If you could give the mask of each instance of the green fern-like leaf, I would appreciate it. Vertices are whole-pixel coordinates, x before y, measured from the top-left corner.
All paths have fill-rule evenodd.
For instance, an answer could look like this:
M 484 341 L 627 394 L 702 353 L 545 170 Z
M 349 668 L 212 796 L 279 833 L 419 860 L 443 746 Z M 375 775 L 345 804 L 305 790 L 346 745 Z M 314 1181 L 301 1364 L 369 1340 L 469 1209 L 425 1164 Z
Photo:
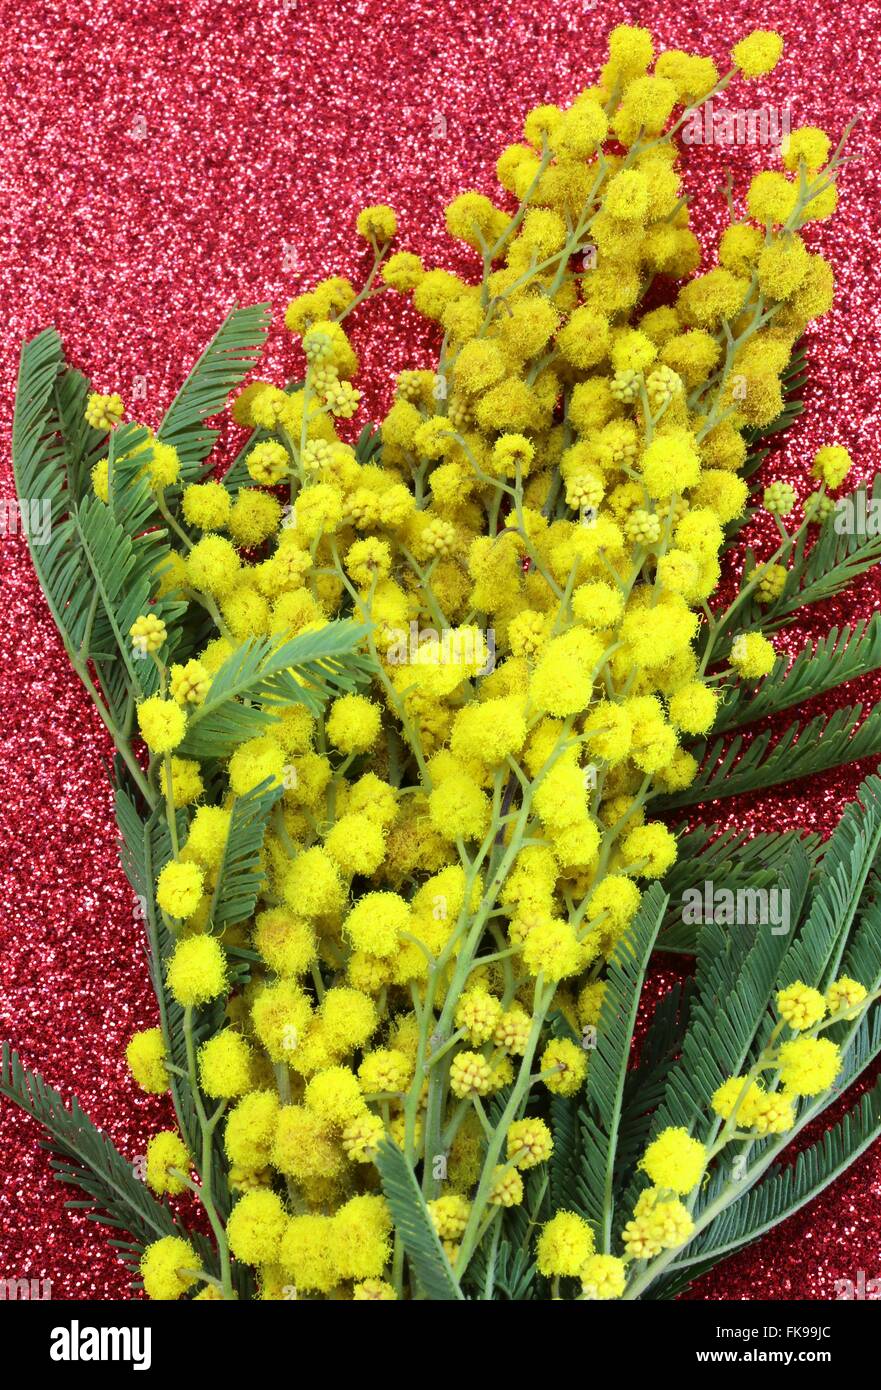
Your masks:
M 670 1069 L 679 1054 L 689 1025 L 694 988 L 692 980 L 681 984 L 675 984 L 658 1003 L 640 1046 L 638 1063 L 627 1073 L 625 1084 L 616 1160 L 615 1185 L 618 1191 L 632 1176 L 637 1162 L 643 1151 L 651 1116 L 663 1100 Z
M 379 1147 L 376 1159 L 384 1193 L 393 1217 L 396 1231 L 403 1245 L 421 1297 L 434 1301 L 462 1301 L 464 1296 L 456 1280 L 451 1266 L 429 1215 L 425 1201 L 415 1176 L 400 1149 L 391 1140 L 384 1140 Z
M 211 451 L 218 435 L 218 430 L 207 427 L 206 422 L 221 411 L 230 396 L 259 359 L 269 329 L 270 305 L 264 304 L 251 307 L 234 307 L 198 360 L 166 413 L 157 433 L 160 440 L 175 447 L 181 460 L 181 477 L 188 481 L 199 474 L 199 466 Z
M 53 1168 L 60 1181 L 74 1184 L 89 1196 L 84 1209 L 102 1223 L 131 1234 L 138 1249 L 161 1237 L 179 1233 L 169 1210 L 153 1198 L 145 1184 L 136 1177 L 131 1163 L 120 1155 L 108 1138 L 96 1128 L 74 1098 L 67 1107 L 60 1094 L 37 1074 L 26 1069 L 17 1054 L 4 1043 L 0 1049 L 0 1093 L 38 1121 L 47 1135 L 47 1146 L 53 1154 Z
M 363 428 L 356 443 L 355 450 L 358 462 L 364 464 L 374 462 L 382 443 L 381 429 L 377 426 L 367 423 Z
M 156 573 L 167 555 L 163 532 L 156 531 L 134 536 L 116 520 L 113 511 L 95 496 L 83 498 L 73 518 L 76 539 L 90 580 L 90 593 L 97 596 L 99 609 L 109 628 L 115 648 L 138 699 L 154 692 L 158 685 L 158 672 L 153 662 L 136 658 L 128 632 L 136 618 L 148 610 L 166 624 L 172 636 L 162 649 L 163 660 L 173 653 L 175 625 L 186 606 L 166 598 L 151 600 L 157 584 Z
M 752 723 L 825 693 L 849 681 L 881 668 L 881 616 L 876 614 L 868 621 L 860 621 L 851 628 L 833 628 L 824 639 L 804 646 L 791 663 L 779 657 L 774 668 L 756 689 L 742 684 L 736 687 L 721 709 L 713 730 L 715 735 Z
M 822 870 L 818 875 L 804 929 L 796 937 L 784 962 L 780 977 L 781 987 L 799 980 L 815 981 L 822 989 L 840 974 L 842 960 L 847 949 L 873 863 L 881 851 L 881 780 L 871 776 L 860 786 L 859 801 L 847 806 L 830 839 L 822 858 Z
M 583 1144 L 585 1178 L 583 1198 L 586 1217 L 600 1229 L 603 1250 L 609 1251 L 614 1213 L 614 1175 L 627 1069 L 635 1020 L 645 971 L 667 906 L 667 898 L 658 885 L 654 883 L 644 896 L 633 925 L 617 946 L 610 962 L 598 1028 L 596 1049 L 591 1055 L 586 1087 Z
M 692 784 L 683 791 L 658 799 L 654 804 L 658 810 L 665 811 L 762 789 L 816 775 L 829 769 L 881 754 L 881 706 L 876 706 L 861 723 L 862 705 L 840 708 L 829 717 L 819 715 L 805 724 L 795 721 L 777 738 L 768 730 L 758 735 L 745 747 L 740 734 L 728 743 L 722 737 L 709 744 L 700 741 L 691 750 L 699 764 L 699 770 Z
M 329 695 L 350 690 L 372 670 L 370 661 L 356 653 L 367 629 L 349 621 L 337 621 L 315 632 L 300 634 L 279 645 L 277 638 L 248 639 L 227 659 L 213 680 L 206 699 L 190 717 L 186 738 L 179 751 L 184 755 L 203 759 L 229 756 L 241 742 L 266 732 L 275 723 L 275 708 L 296 700 L 316 714 Z
M 87 476 L 103 438 L 81 419 L 89 386 L 83 377 L 66 369 L 59 335 L 50 328 L 22 348 L 13 431 L 13 462 L 19 499 L 39 498 L 48 508 L 52 527 L 44 544 L 31 537 L 31 557 L 45 597 L 69 655 L 85 681 L 89 679 L 85 663 L 92 661 L 111 715 L 122 724 L 130 690 L 140 697 L 154 692 L 159 678 L 152 662 L 135 660 L 128 635 L 132 621 L 147 609 L 158 587 L 157 572 L 170 556 L 163 531 L 154 527 L 154 504 L 146 479 L 137 477 L 151 454 L 132 455 L 149 437 L 141 427 L 123 424 L 109 438 L 110 503 L 105 505 L 94 494 Z M 176 639 L 175 626 L 183 605 L 161 598 L 152 609 L 168 626 L 171 637 L 162 655 L 168 659 Z
M 264 783 L 235 801 L 232 808 L 229 831 L 218 870 L 209 915 L 210 928 L 217 931 L 248 918 L 253 914 L 258 893 L 265 877 L 259 861 L 269 815 L 282 793 L 282 788 Z
M 52 615 L 69 649 L 80 647 L 89 621 L 91 590 L 86 587 L 84 565 L 72 537 L 73 528 L 69 518 L 70 508 L 80 497 L 68 486 L 78 463 L 65 440 L 56 396 L 65 370 L 62 342 L 54 329 L 46 329 L 22 347 L 12 432 L 12 457 L 18 500 L 25 504 L 35 501 L 49 509 L 49 543 L 37 545 L 36 538 L 29 538 L 32 561 Z M 74 594 L 78 600 L 70 607 Z

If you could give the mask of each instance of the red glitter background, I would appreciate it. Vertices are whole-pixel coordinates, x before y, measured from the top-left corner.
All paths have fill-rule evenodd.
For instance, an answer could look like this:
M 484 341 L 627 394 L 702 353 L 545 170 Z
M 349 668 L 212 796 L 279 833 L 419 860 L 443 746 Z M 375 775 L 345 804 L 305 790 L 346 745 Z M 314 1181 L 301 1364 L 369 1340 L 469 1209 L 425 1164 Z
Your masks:
M 0 0 L 0 293 L 5 331 L 0 357 L 3 498 L 13 494 L 7 461 L 18 344 L 50 322 L 60 329 L 70 357 L 103 390 L 118 389 L 128 402 L 145 387 L 135 413 L 155 427 L 183 376 L 232 302 L 270 301 L 279 316 L 288 298 L 327 273 L 361 274 L 364 263 L 353 220 L 364 204 L 387 200 L 400 212 L 400 245 L 453 270 L 471 263 L 443 231 L 443 205 L 468 186 L 495 195 L 494 161 L 532 104 L 567 101 L 595 78 L 609 29 L 622 21 L 649 25 L 659 46 L 709 52 L 721 65 L 731 44 L 755 27 L 776 27 L 786 36 L 785 58 L 772 76 L 729 92 L 729 106 L 791 105 L 793 125 L 818 123 L 837 138 L 849 118 L 860 116 L 836 220 L 810 230 L 808 241 L 833 261 L 839 285 L 835 310 L 809 335 L 811 372 L 805 413 L 772 463 L 804 493 L 808 460 L 819 444 L 844 443 L 866 476 L 878 468 L 879 380 L 876 350 L 881 283 L 877 221 L 877 54 L 881 31 L 877 0 L 806 0 L 774 6 L 733 0 L 646 5 L 557 0 L 537 9 L 529 0 L 416 0 L 386 7 L 375 0 L 125 0 Z M 111 801 L 101 764 L 109 743 L 65 659 L 19 537 L 0 539 L 3 586 L 0 685 L 0 1034 L 65 1094 L 76 1093 L 94 1120 L 134 1159 L 167 1115 L 163 1100 L 141 1095 L 128 1079 L 122 1053 L 131 1031 L 155 1023 L 155 1009 L 129 890 L 118 865 Z M 708 1299 L 830 1299 L 836 1279 L 881 1276 L 881 1143 L 841 1180 L 772 1235 L 709 1275 L 691 1295 Z M 34 1125 L 4 1102 L 0 1106 L 0 1277 L 51 1279 L 54 1299 L 127 1298 L 127 1278 L 98 1226 L 62 1209 L 66 1193 L 53 1180 Z M 364 416 L 387 405 L 397 369 L 430 364 L 433 340 L 409 307 L 391 295 L 362 310 L 354 335 L 363 360 Z M 769 796 L 722 804 L 722 817 L 761 828 L 800 824 L 827 832 L 867 769 L 863 765 Z M 689 156 L 698 230 L 711 238 L 725 212 L 718 189 L 728 164 L 740 189 L 770 151 L 694 148 Z M 876 611 L 878 577 L 812 619 L 811 632 Z M 267 361 L 279 380 L 294 361 L 290 341 L 276 329 Z M 838 691 L 836 703 L 880 697 L 878 677 Z

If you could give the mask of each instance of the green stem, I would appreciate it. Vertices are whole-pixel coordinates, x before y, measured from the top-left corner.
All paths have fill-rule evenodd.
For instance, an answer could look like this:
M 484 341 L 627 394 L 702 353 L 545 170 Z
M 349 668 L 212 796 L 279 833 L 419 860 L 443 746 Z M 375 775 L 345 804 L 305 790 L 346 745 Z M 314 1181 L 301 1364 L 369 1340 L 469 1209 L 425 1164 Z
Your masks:
M 220 1106 L 210 1120 L 206 1113 L 197 1074 L 192 1006 L 187 1006 L 184 1011 L 184 1030 L 189 1081 L 202 1137 L 202 1152 L 199 1170 L 201 1185 L 198 1195 L 207 1216 L 216 1240 L 221 1272 L 221 1284 L 225 1299 L 231 1301 L 234 1297 L 231 1278 L 231 1262 L 225 1231 L 219 1217 L 213 1197 L 213 1147 L 214 1131 L 224 1109 Z

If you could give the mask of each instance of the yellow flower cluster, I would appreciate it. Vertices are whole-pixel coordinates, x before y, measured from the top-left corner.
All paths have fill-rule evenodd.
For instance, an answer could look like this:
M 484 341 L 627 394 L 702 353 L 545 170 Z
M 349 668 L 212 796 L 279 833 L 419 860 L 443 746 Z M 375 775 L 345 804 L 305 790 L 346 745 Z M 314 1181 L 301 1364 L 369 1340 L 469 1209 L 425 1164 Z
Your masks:
M 131 639 L 159 665 L 162 685 L 136 712 L 171 808 L 188 808 L 189 831 L 158 878 L 157 903 L 180 938 L 167 969 L 170 992 L 187 1011 L 227 994 L 229 946 L 257 954 L 250 983 L 228 1002 L 227 1028 L 199 1050 L 202 1091 L 228 1104 L 224 1143 L 242 1195 L 227 1234 L 233 1255 L 258 1267 L 263 1297 L 285 1297 L 285 1285 L 319 1296 L 387 1299 L 406 1292 L 372 1162 L 383 1139 L 395 1141 L 419 1177 L 446 1255 L 461 1274 L 492 1212 L 523 1200 L 522 1172 L 548 1161 L 553 1143 L 547 1123 L 525 1105 L 537 1093 L 576 1094 L 590 1064 L 581 1034 L 600 1014 L 603 970 L 638 912 L 644 882 L 663 876 L 677 857 L 674 836 L 649 814 L 652 797 L 689 786 L 697 767 L 680 740 L 712 729 L 720 692 L 694 654 L 701 613 L 718 584 L 725 530 L 746 508 L 744 429 L 768 425 L 782 409 L 781 377 L 804 327 L 832 303 L 832 270 L 799 233 L 834 207 L 834 165 L 823 132 L 796 132 L 783 171 L 758 173 L 707 269 L 691 228 L 675 137 L 687 111 L 727 85 L 710 59 L 673 51 L 656 56 L 647 30 L 618 27 L 599 81 L 566 107 L 539 106 L 498 161 L 501 203 L 468 191 L 447 208 L 448 231 L 477 251 L 476 284 L 389 247 L 397 228 L 391 208 L 366 208 L 357 221 L 375 262 L 363 291 L 334 276 L 289 304 L 285 321 L 305 352 L 303 390 L 252 382 L 233 404 L 234 419 L 259 431 L 245 461 L 252 485 L 233 492 L 215 480 L 184 486 L 181 513 L 190 538 L 161 578 L 161 591 L 203 606 L 217 633 L 187 664 L 166 671 L 158 655 L 164 636 L 144 614 Z M 321 719 L 293 702 L 210 775 L 227 781 L 217 806 L 207 805 L 198 760 L 175 756 L 224 662 L 246 638 L 285 640 L 350 614 L 368 625 L 373 686 L 333 700 Z M 438 371 L 404 370 L 368 459 L 342 437 L 359 404 L 358 358 L 342 323 L 361 300 L 393 289 L 443 332 Z M 252 924 L 206 935 L 234 800 L 267 780 L 284 790 L 263 847 L 264 889 Z M 680 1199 L 702 1177 L 707 1152 L 683 1131 L 667 1130 L 642 1160 L 653 1185 L 624 1234 L 628 1258 L 644 1258 L 683 1243 L 691 1220 Z M 592 1231 L 573 1213 L 558 1213 L 539 1240 L 539 1268 L 550 1277 L 579 1276 L 586 1298 L 620 1297 L 626 1262 L 594 1251 Z M 147 1292 L 170 1298 L 187 1288 L 193 1254 L 164 1241 L 144 1264 Z M 733 65 L 748 78 L 771 70 L 781 51 L 777 35 L 755 33 L 734 48 Z M 128 1058 L 142 1085 L 156 1091 L 168 1077 L 152 1032 L 132 1041 Z M 753 633 L 731 655 L 734 675 L 757 680 L 774 665 L 773 647 Z M 824 1069 L 796 1039 L 781 1062 L 799 1095 Z M 166 1189 L 188 1162 L 168 1144 L 154 1153 L 155 1182 Z M 848 460 L 829 447 L 814 468 L 824 487 L 840 485 Z M 155 486 L 174 480 L 155 441 L 148 466 Z M 814 1002 L 790 992 L 783 1016 L 810 1019 Z M 784 484 L 772 485 L 765 506 L 782 516 L 791 500 Z M 505 1121 L 493 1128 L 483 1101 L 505 1093 Z M 545 1021 L 552 1008 L 570 1032 L 551 1036 Z M 756 1101 L 769 1133 L 783 1121 Z M 107 497 L 106 460 L 94 487 Z

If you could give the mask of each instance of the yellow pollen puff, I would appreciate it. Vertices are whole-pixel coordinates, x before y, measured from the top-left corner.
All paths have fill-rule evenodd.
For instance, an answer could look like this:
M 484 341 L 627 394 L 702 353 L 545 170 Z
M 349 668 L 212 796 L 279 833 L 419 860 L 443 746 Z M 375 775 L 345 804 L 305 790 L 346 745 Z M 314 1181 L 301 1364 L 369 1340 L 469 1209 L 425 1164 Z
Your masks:
M 594 1249 L 593 1233 L 585 1220 L 574 1212 L 560 1211 L 543 1226 L 537 1245 L 536 1255 L 539 1272 L 548 1277 L 572 1277 L 577 1275 Z
M 169 1084 L 169 1076 L 166 1066 L 166 1051 L 162 1032 L 158 1027 L 133 1034 L 126 1048 L 126 1059 L 135 1081 L 145 1092 L 160 1094 L 168 1090 Z
M 154 695 L 140 702 L 137 707 L 137 717 L 139 729 L 145 742 L 152 752 L 160 755 L 169 753 L 183 741 L 186 731 L 186 716 L 178 704 L 159 695 Z
M 776 31 L 755 30 L 732 48 L 732 59 L 744 77 L 749 78 L 765 75 L 775 68 L 783 52 L 783 39 Z
M 227 992 L 228 980 L 225 955 L 219 942 L 213 936 L 201 935 L 182 939 L 177 942 L 167 967 L 167 982 L 172 995 L 182 1007 L 191 1007 L 205 1003 Z
M 390 242 L 395 236 L 397 229 L 397 218 L 393 208 L 381 204 L 365 208 L 358 216 L 356 222 L 358 232 L 365 239 L 374 241 L 380 244 Z
M 198 907 L 201 899 L 204 883 L 204 872 L 197 864 L 189 862 L 171 862 L 164 867 L 158 878 L 156 893 L 157 902 L 161 909 L 174 919 L 183 920 L 192 916 Z

